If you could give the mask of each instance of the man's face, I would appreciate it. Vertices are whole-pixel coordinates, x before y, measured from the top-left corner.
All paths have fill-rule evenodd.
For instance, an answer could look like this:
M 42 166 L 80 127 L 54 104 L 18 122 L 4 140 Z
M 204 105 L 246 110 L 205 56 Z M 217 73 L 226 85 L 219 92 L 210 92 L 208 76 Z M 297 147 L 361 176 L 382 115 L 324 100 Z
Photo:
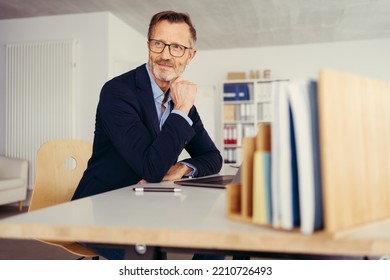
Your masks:
M 161 87 L 167 86 L 168 83 L 178 77 L 184 72 L 186 65 L 188 65 L 195 55 L 196 51 L 192 49 L 186 49 L 182 57 L 175 57 L 170 54 L 168 45 L 166 46 L 162 53 L 155 53 L 149 50 L 149 63 L 153 77 L 157 84 Z M 150 39 L 158 40 L 166 44 L 179 44 L 188 47 L 192 47 L 192 40 L 188 25 L 184 23 L 170 23 L 165 20 L 156 24 Z

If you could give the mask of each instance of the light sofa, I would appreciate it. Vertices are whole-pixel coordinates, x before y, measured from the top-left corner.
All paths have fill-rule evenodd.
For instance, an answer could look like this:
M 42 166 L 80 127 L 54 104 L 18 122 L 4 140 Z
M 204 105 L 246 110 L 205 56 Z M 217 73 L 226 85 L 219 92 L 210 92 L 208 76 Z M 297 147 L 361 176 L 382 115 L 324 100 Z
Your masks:
M 23 202 L 26 198 L 27 194 L 28 168 L 28 162 L 24 160 L 0 156 L 0 205 L 14 203 L 19 201 L 19 209 L 22 210 L 23 206 Z

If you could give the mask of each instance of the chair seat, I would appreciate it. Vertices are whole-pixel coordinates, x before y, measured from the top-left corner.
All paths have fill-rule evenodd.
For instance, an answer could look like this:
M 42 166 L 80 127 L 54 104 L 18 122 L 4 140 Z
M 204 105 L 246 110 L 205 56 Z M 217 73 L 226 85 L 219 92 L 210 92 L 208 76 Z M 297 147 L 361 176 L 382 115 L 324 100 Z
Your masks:
M 25 182 L 22 178 L 0 178 L 0 191 L 11 189 L 20 188 L 24 188 Z

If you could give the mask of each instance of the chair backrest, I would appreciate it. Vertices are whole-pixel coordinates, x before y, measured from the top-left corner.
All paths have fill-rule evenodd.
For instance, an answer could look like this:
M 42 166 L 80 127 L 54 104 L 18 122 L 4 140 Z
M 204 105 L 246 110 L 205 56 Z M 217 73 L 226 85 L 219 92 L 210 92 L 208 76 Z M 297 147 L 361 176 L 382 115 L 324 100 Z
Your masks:
M 36 167 L 35 182 L 31 200 L 30 202 L 29 211 L 46 207 L 69 201 L 71 198 L 87 166 L 87 164 L 92 152 L 92 144 L 83 140 L 54 140 L 43 143 L 38 151 L 36 161 Z

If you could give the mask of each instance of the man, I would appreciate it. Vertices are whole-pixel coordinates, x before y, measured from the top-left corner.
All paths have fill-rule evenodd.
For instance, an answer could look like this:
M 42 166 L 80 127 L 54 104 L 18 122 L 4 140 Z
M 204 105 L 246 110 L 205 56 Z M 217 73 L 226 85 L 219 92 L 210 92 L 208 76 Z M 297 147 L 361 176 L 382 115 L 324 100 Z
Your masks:
M 148 63 L 108 81 L 102 89 L 97 110 L 93 151 L 86 170 L 75 192 L 73 200 L 142 182 L 156 182 L 179 179 L 185 176 L 203 176 L 218 173 L 222 166 L 222 158 L 218 150 L 206 131 L 194 104 L 197 90 L 196 85 L 181 78 L 185 68 L 195 56 L 196 30 L 187 14 L 165 11 L 154 15 L 151 20 L 148 33 L 149 58 Z M 191 157 L 181 162 L 176 161 L 184 148 Z
M 187 66 L 196 55 L 196 50 L 193 48 L 196 40 L 196 32 L 188 16 L 173 12 L 162 12 L 153 16 L 149 28 L 148 36 L 149 58 L 148 63 L 107 82 L 102 89 L 97 110 L 93 153 L 83 177 L 72 199 L 84 197 L 137 183 L 141 181 L 154 182 L 179 179 L 186 175 L 203 176 L 218 173 L 222 165 L 221 155 L 208 135 L 194 106 L 196 91 L 196 85 L 180 77 Z M 177 164 L 178 158 L 184 147 L 191 157 Z

